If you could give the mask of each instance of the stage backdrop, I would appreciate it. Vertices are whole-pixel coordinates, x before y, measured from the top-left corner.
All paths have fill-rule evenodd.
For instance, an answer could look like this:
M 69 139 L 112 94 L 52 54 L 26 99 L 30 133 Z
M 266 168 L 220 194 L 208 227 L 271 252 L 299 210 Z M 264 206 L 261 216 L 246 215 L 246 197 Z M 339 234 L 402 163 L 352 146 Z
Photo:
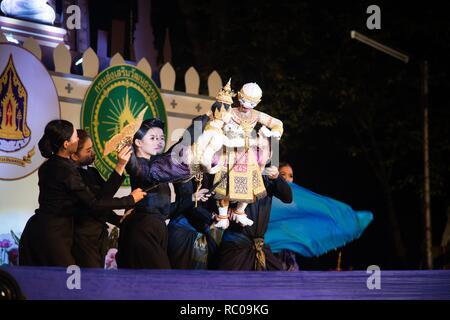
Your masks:
M 40 45 L 31 37 L 18 46 L 8 43 L 5 36 L 0 33 L 0 92 L 4 91 L 9 94 L 1 94 L 0 150 L 0 239 L 12 230 L 18 234 L 22 232 L 26 222 L 38 206 L 38 184 L 37 169 L 43 160 L 37 147 L 37 143 L 42 135 L 46 122 L 59 117 L 70 121 L 79 129 L 82 125 L 82 107 L 87 91 L 99 73 L 99 60 L 93 49 L 88 49 L 83 55 L 83 76 L 70 73 L 75 62 L 66 46 L 62 43 L 53 50 L 54 70 L 46 70 L 40 60 L 42 55 Z M 214 70 L 207 79 L 208 95 L 199 95 L 200 78 L 196 70 L 191 66 L 184 75 L 185 85 L 185 92 L 174 91 L 176 75 L 171 63 L 166 63 L 159 71 L 160 88 L 154 86 L 161 99 L 159 106 L 164 108 L 167 122 L 167 148 L 179 139 L 182 133 L 194 117 L 206 113 L 213 102 L 213 98 L 222 86 L 222 79 Z M 152 69 L 145 57 L 135 65 L 139 72 L 151 78 Z M 127 64 L 119 53 L 111 57 L 110 66 L 117 66 Z M 124 187 L 119 190 L 118 195 L 124 195 L 130 192 L 129 187 Z M 152 99 L 158 99 L 155 95 Z

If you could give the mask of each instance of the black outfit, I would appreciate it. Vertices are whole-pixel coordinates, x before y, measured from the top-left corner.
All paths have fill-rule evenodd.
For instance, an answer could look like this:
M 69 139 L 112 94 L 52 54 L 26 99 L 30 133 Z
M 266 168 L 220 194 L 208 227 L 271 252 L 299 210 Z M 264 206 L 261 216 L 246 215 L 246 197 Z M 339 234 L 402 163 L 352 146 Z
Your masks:
M 85 184 L 72 160 L 54 155 L 39 168 L 39 208 L 28 221 L 20 240 L 19 249 L 19 265 L 48 266 L 65 266 L 77 264 L 71 252 L 73 244 L 73 217 L 78 214 L 80 206 L 90 211 L 94 211 L 130 208 L 134 207 L 134 200 L 131 195 L 123 198 L 97 199 Z
M 272 253 L 269 246 L 264 243 L 264 237 L 269 221 L 272 202 L 272 197 L 275 196 L 285 203 L 292 203 L 292 192 L 290 187 L 286 181 L 280 176 L 276 179 L 270 180 L 267 176 L 263 176 L 263 178 L 267 192 L 267 196 L 258 200 L 248 205 L 245 211 L 249 219 L 254 221 L 254 225 L 244 227 L 235 223 L 231 223 L 229 228 L 225 230 L 219 251 L 219 269 L 226 270 L 283 270 L 282 264 Z
M 168 228 L 169 235 L 168 250 L 169 257 L 172 268 L 177 269 L 216 269 L 218 249 L 222 235 L 223 230 L 210 227 L 213 222 L 212 212 L 217 212 L 216 200 L 211 197 L 208 201 L 204 202 L 198 201 L 196 208 L 192 208 L 171 219 Z M 197 184 L 194 179 L 186 183 L 178 184 L 174 185 L 176 191 L 177 197 L 186 194 L 192 195 L 196 190 Z M 213 175 L 204 174 L 201 188 L 211 188 L 214 177 Z
M 175 202 L 171 204 L 171 195 L 168 183 L 159 183 L 153 180 L 150 174 L 152 163 L 152 159 L 148 160 L 144 158 L 135 157 L 134 161 L 134 165 L 127 164 L 127 171 L 130 176 L 131 185 L 133 189 L 138 188 L 145 190 L 151 187 L 157 186 L 147 192 L 147 196 L 137 204 L 133 213 L 125 219 L 121 226 L 116 257 L 117 264 L 119 268 L 134 268 L 167 269 L 171 267 L 167 253 L 168 234 L 165 220 L 170 218 L 179 212 L 182 212 L 193 207 L 192 194 L 181 197 Z
M 118 226 L 121 217 L 111 210 L 105 210 L 89 212 L 82 206 L 80 206 L 77 213 L 74 217 L 74 240 L 72 252 L 78 266 L 83 267 L 103 268 L 105 256 L 108 249 L 108 229 L 106 222 Z M 120 187 L 125 178 L 125 175 L 119 175 L 114 169 L 106 183 L 103 179 L 97 169 L 90 167 L 85 168 L 77 168 L 84 182 L 95 195 L 97 199 L 105 198 L 110 200 Z

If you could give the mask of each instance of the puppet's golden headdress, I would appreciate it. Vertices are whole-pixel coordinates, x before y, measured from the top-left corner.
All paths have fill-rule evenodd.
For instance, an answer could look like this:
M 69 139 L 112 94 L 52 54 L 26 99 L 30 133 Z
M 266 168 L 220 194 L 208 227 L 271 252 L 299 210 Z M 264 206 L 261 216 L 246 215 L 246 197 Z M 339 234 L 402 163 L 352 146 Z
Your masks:
M 236 95 L 231 88 L 231 78 L 230 78 L 227 83 L 219 92 L 216 97 L 216 101 L 231 105 L 232 103 L 233 105 L 233 100 L 232 98 Z
M 103 153 L 103 157 L 114 151 L 120 152 L 126 145 L 133 145 L 133 138 L 135 134 L 139 129 L 143 121 L 144 115 L 148 107 L 145 107 L 138 115 L 136 119 L 132 122 L 126 125 L 121 131 L 121 132 L 113 136 L 110 140 L 106 142 Z
M 233 103 L 233 97 L 237 95 L 234 92 L 231 88 L 231 78 L 230 78 L 226 85 L 219 91 L 216 97 L 216 101 L 222 103 L 222 105 L 220 108 L 216 108 L 214 111 L 210 110 L 210 116 L 213 118 L 218 119 L 222 119 L 223 114 L 227 112 L 229 112 L 230 107 Z M 224 104 L 228 105 L 226 108 Z

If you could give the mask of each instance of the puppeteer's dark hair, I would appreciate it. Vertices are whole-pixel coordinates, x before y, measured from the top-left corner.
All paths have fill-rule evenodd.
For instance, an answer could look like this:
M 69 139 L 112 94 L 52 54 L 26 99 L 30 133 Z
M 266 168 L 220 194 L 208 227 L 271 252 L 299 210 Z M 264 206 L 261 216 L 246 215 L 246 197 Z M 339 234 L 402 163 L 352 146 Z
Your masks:
M 292 167 L 288 162 L 280 162 L 279 165 L 279 169 L 281 169 L 283 167 L 289 167 L 293 168 Z
M 164 132 L 164 122 L 157 118 L 150 118 L 152 119 L 147 119 L 143 121 L 139 129 L 135 134 L 133 137 L 133 148 L 135 152 L 135 141 L 137 139 L 142 139 L 147 133 L 150 129 L 156 127 L 162 129 Z M 137 159 L 134 152 L 133 152 L 128 163 L 126 167 L 127 172 L 129 173 L 133 172 L 135 174 L 139 175 L 139 168 Z
M 46 125 L 43 136 L 40 140 L 38 144 L 39 149 L 43 157 L 50 158 L 54 154 L 58 152 L 63 145 L 65 141 L 69 141 L 72 135 L 73 135 L 74 127 L 72 123 L 66 120 L 52 120 Z
M 133 138 L 133 146 L 136 139 L 142 139 L 150 129 L 156 127 L 162 129 L 164 132 L 164 124 L 160 119 L 156 118 L 150 118 L 152 119 L 147 119 L 143 121 L 139 129 L 135 134 Z
M 90 135 L 88 134 L 86 130 L 82 129 L 77 129 L 78 139 L 79 137 L 78 145 L 76 153 L 78 154 L 83 147 L 87 140 L 90 139 Z

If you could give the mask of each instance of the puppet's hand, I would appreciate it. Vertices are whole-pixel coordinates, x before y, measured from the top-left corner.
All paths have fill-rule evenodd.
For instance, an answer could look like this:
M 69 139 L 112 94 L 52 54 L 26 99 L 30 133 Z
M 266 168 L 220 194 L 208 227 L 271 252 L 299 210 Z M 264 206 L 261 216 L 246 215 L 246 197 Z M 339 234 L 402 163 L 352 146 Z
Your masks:
M 208 173 L 211 174 L 215 174 L 220 171 L 220 170 L 222 166 L 220 163 L 215 166 L 209 169 Z
M 277 138 L 275 139 L 280 140 L 281 136 L 281 133 L 277 131 L 272 131 L 272 137 Z
M 267 138 L 271 137 L 273 134 L 273 132 L 266 127 L 264 126 L 262 126 L 260 130 L 259 130 L 261 134 Z
M 224 230 L 228 228 L 229 226 L 229 219 L 228 215 L 215 215 L 214 217 L 217 222 L 214 224 L 216 228 L 224 229 Z

